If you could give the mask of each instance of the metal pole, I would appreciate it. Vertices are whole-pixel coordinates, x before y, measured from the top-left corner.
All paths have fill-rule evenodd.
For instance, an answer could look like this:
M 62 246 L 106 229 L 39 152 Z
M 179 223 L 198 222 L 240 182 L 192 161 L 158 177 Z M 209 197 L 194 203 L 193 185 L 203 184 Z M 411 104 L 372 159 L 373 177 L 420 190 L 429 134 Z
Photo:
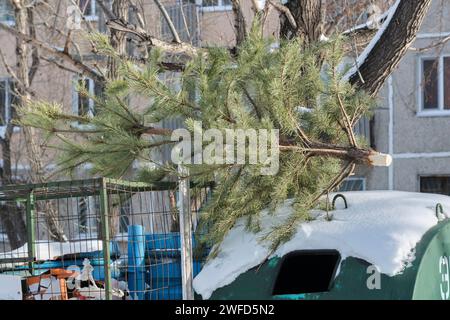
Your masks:
M 36 243 L 35 234 L 35 226 L 36 222 L 35 215 L 35 199 L 32 191 L 27 195 L 26 210 L 27 232 L 28 249 L 29 265 L 31 274 L 34 275 L 34 262 L 36 258 L 36 252 L 35 247 Z
M 190 207 L 190 188 L 188 176 L 189 172 L 187 168 L 179 164 L 178 169 L 180 178 L 179 183 L 179 197 L 178 201 L 181 249 L 181 264 L 182 286 L 182 296 L 183 300 L 194 300 L 193 281 L 193 272 L 192 227 L 192 217 Z
M 110 255 L 110 241 L 109 228 L 108 205 L 108 197 L 106 183 L 106 179 L 101 179 L 100 202 L 101 217 L 102 231 L 103 251 L 104 265 L 105 287 L 105 300 L 112 300 L 111 283 Z

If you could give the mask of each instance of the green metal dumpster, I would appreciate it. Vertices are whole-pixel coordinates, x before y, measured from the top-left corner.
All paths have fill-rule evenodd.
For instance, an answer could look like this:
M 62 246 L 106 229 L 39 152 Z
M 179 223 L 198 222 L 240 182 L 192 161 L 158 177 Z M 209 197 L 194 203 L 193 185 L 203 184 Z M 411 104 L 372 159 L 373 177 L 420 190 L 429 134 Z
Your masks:
M 449 300 L 450 296 L 450 219 L 442 219 L 425 232 L 413 248 L 410 259 L 406 262 L 403 270 L 396 275 L 390 276 L 378 271 L 376 267 L 362 258 L 347 256 L 342 259 L 339 251 L 334 249 L 295 250 L 281 256 L 275 256 L 258 265 L 240 274 L 231 282 L 223 286 L 217 286 L 208 299 L 217 300 L 239 300 L 256 299 L 271 300 L 275 299 L 304 300 L 336 299 L 341 300 L 355 299 L 422 300 Z M 425 215 L 432 214 L 433 208 L 429 208 L 431 212 L 425 207 Z M 386 246 L 385 250 L 396 250 Z
M 380 273 L 380 288 L 371 288 L 367 285 L 374 273 L 368 271 L 370 264 L 363 260 L 351 257 L 345 259 L 342 263 L 340 273 L 335 279 L 329 278 L 329 287 L 322 292 L 310 293 L 300 292 L 296 293 L 290 292 L 289 288 L 283 288 L 289 293 L 283 293 L 282 291 L 274 292 L 283 264 L 287 262 L 290 257 L 278 258 L 273 258 L 258 268 L 254 268 L 241 275 L 231 284 L 216 290 L 210 299 L 262 299 L 266 300 L 275 299 L 303 299 L 307 300 L 326 299 L 399 299 L 403 300 L 418 299 L 449 300 L 449 284 L 450 232 L 450 222 L 447 221 L 438 225 L 427 233 L 416 249 L 416 258 L 411 267 L 407 268 L 402 274 L 392 277 Z M 298 252 L 299 256 L 329 255 L 333 252 L 309 251 L 311 252 Z M 310 274 L 299 281 L 312 277 Z M 310 280 L 317 280 L 313 276 Z

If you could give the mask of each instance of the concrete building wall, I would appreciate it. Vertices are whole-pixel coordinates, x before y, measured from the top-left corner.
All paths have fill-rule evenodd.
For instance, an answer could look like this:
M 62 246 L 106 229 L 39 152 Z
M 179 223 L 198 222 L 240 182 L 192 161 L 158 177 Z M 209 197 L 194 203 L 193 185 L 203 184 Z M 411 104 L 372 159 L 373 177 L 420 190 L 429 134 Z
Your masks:
M 391 168 L 378 168 L 362 171 L 362 175 L 366 176 L 368 189 L 389 189 L 420 192 L 420 176 L 450 175 L 450 112 L 432 113 L 426 113 L 420 110 L 421 96 L 424 82 L 421 75 L 421 58 L 426 57 L 435 57 L 450 55 L 450 45 L 446 44 L 424 51 L 410 50 L 403 59 L 389 81 L 385 85 L 379 96 L 379 104 L 375 112 L 375 143 L 378 151 L 393 154 L 394 162 Z M 413 43 L 412 48 L 425 48 L 436 44 L 450 33 L 450 5 L 449 1 L 433 0 L 432 6 L 418 35 L 417 40 Z
M 201 37 L 203 46 L 221 46 L 232 47 L 235 43 L 234 27 L 233 12 L 230 10 L 216 10 L 200 9 L 201 21 Z M 264 35 L 268 37 L 276 37 L 279 32 L 279 13 L 275 10 L 270 10 L 266 20 L 264 31 Z M 250 29 L 254 14 L 251 8 L 252 1 L 242 1 L 244 16 L 247 23 L 247 29 Z

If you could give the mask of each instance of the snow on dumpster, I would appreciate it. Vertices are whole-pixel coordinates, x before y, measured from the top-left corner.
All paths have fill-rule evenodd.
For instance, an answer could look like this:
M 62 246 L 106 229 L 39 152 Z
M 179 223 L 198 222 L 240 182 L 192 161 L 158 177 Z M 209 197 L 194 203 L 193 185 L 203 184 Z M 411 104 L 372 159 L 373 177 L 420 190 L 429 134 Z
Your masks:
M 313 221 L 300 224 L 294 237 L 271 254 L 267 243 L 260 242 L 262 235 L 278 224 L 292 211 L 291 202 L 287 201 L 274 215 L 262 214 L 262 230 L 258 235 L 245 230 L 245 220 L 237 224 L 227 235 L 221 244 L 218 256 L 208 262 L 194 281 L 194 290 L 204 299 L 278 299 L 282 298 L 309 299 L 330 299 L 373 298 L 377 299 L 448 298 L 450 291 L 448 277 L 449 270 L 448 262 L 450 251 L 450 224 L 448 219 L 439 222 L 436 206 L 441 203 L 443 213 L 450 213 L 450 197 L 440 195 L 384 191 L 343 193 L 348 203 L 348 208 L 339 207 L 332 212 L 333 220 L 327 221 L 325 212 L 316 210 L 312 213 L 318 217 Z M 382 283 L 379 290 L 377 280 Z

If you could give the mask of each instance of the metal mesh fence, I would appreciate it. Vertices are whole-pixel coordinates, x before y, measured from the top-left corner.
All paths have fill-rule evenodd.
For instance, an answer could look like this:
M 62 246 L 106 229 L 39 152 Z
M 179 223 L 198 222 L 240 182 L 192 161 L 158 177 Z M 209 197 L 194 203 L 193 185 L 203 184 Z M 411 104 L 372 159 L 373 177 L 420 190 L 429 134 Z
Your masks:
M 156 300 L 181 299 L 182 286 L 181 279 L 179 219 L 177 206 L 178 192 L 176 183 L 163 183 L 159 185 L 150 185 L 106 179 L 92 179 L 90 180 L 61 182 L 38 185 L 6 186 L 0 189 L 0 275 L 20 277 L 22 284 L 23 299 L 46 300 L 65 300 L 69 299 L 88 300 L 121 299 L 140 300 Z M 191 209 L 195 228 L 197 214 L 210 195 L 211 186 L 191 188 Z M 205 256 L 199 255 L 193 262 L 194 276 L 199 272 Z

